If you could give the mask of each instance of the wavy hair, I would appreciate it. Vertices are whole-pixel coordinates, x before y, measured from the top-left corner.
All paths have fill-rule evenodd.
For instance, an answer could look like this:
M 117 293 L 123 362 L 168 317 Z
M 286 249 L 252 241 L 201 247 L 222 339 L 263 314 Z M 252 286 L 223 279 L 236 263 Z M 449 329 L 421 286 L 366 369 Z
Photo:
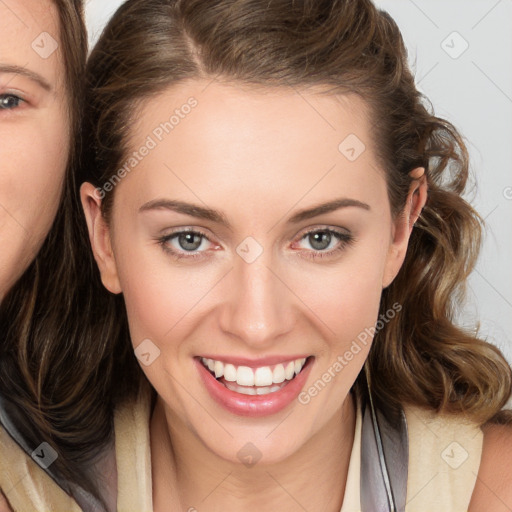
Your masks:
M 381 313 L 399 302 L 403 309 L 376 334 L 367 360 L 376 404 L 386 413 L 409 403 L 442 412 L 462 414 L 478 423 L 512 421 L 512 412 L 502 410 L 512 391 L 512 374 L 510 366 L 498 348 L 456 325 L 453 316 L 464 298 L 464 285 L 476 262 L 481 243 L 483 220 L 462 195 L 468 183 L 468 153 L 462 137 L 452 124 L 434 115 L 432 106 L 418 90 L 407 62 L 407 52 L 397 25 L 387 13 L 377 8 L 368 0 L 148 0 L 130 0 L 121 7 L 107 25 L 91 55 L 87 65 L 84 125 L 84 160 L 75 182 L 88 181 L 100 187 L 118 171 L 130 150 L 130 126 L 144 100 L 186 80 L 215 79 L 267 87 L 324 87 L 327 94 L 357 93 L 366 103 L 371 111 L 373 146 L 386 177 L 392 216 L 402 213 L 411 181 L 408 172 L 419 166 L 425 166 L 429 192 L 427 202 L 411 236 L 405 261 L 395 281 L 382 292 Z M 39 364 L 33 372 L 39 397 L 48 401 L 48 433 L 58 445 L 72 451 L 76 465 L 111 439 L 114 406 L 133 396 L 146 379 L 131 349 L 123 300 L 103 289 L 88 242 L 83 213 L 75 211 L 73 236 L 68 233 L 69 256 L 73 271 L 55 284 L 67 299 L 68 318 L 57 325 L 41 318 L 26 325 L 27 361 Z M 108 221 L 115 192 L 106 192 L 102 204 L 102 213 Z M 361 372 L 354 384 L 355 392 L 365 394 L 365 372 Z M 43 307 L 57 307 L 52 301 Z

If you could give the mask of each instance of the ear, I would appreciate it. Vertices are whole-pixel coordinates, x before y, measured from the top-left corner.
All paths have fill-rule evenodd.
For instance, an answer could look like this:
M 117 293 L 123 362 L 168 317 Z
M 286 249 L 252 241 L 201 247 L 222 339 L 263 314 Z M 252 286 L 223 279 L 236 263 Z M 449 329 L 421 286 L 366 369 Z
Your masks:
M 405 258 L 410 237 L 413 228 L 427 200 L 427 191 L 428 187 L 424 167 L 419 167 L 408 173 L 412 180 L 404 208 L 394 221 L 392 231 L 392 241 L 388 253 L 383 276 L 382 288 L 385 288 L 390 285 L 398 273 L 402 265 Z
M 103 216 L 101 210 L 101 204 L 102 198 L 97 189 L 90 183 L 83 183 L 80 190 L 81 201 L 87 223 L 90 241 L 93 253 L 100 272 L 103 285 L 111 292 L 115 294 L 122 292 L 117 272 L 117 268 L 111 242 L 110 229 Z

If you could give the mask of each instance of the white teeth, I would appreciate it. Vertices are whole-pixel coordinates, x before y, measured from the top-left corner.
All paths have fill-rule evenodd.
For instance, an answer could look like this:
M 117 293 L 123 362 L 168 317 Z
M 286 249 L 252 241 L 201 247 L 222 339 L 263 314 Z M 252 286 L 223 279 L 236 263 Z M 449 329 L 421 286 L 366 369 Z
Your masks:
M 224 372 L 224 367 L 223 363 L 219 361 L 215 361 L 214 367 L 215 377 L 218 378 L 223 376 Z
M 268 366 L 264 367 L 257 368 L 254 374 L 254 385 L 259 386 L 270 386 L 273 382 L 273 373 Z
M 280 383 L 284 381 L 285 379 L 285 372 L 283 364 L 278 364 L 275 368 L 273 372 L 273 377 L 272 379 L 274 383 Z
M 276 385 L 264 387 L 248 387 L 240 386 L 232 382 L 226 382 L 225 386 L 229 389 L 236 392 L 247 395 L 263 395 L 267 394 L 272 393 L 281 389 L 284 385 Z
M 201 360 L 204 366 L 214 373 L 216 378 L 224 377 L 225 381 L 235 383 L 240 386 L 257 387 L 263 389 L 262 394 L 265 394 L 265 389 L 274 384 L 280 384 L 286 381 L 293 379 L 296 374 L 300 373 L 305 363 L 306 358 L 296 359 L 298 360 L 278 364 L 273 367 L 267 366 L 259 367 L 254 369 L 246 366 L 241 366 L 237 367 L 231 364 L 203 357 Z
M 290 380 L 293 378 L 295 371 L 295 363 L 292 361 L 288 363 L 285 369 L 285 376 L 286 380 Z
M 237 371 L 234 365 L 230 364 L 226 364 L 224 367 L 224 377 L 226 381 L 228 381 L 233 382 L 237 380 Z
M 237 376 L 236 380 L 237 384 L 244 386 L 255 386 L 255 377 L 253 372 L 251 368 L 244 366 L 239 366 L 237 370 Z

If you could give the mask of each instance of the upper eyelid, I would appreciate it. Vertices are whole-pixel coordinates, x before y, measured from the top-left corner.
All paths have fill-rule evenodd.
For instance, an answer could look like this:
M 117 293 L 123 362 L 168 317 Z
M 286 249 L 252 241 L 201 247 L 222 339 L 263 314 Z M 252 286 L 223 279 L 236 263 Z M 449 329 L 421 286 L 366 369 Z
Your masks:
M 33 102 L 40 98 L 40 94 L 35 91 L 31 91 L 24 88 L 21 88 L 17 85 L 12 85 L 12 81 L 8 81 L 4 83 L 0 82 L 0 96 L 7 95 L 13 95 L 18 97 L 27 103 Z

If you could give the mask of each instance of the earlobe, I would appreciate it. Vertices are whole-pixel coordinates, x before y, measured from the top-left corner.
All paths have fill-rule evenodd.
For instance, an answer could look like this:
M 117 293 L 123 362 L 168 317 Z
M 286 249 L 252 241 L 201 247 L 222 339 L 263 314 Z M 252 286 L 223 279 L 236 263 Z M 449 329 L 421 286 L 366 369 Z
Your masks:
M 101 209 L 101 198 L 98 194 L 96 189 L 91 183 L 83 183 L 80 189 L 81 202 L 86 219 L 92 251 L 100 272 L 102 283 L 110 292 L 116 294 L 122 292 L 118 276 L 116 263 L 112 247 L 109 227 L 102 214 Z
M 382 284 L 383 289 L 390 285 L 393 281 L 398 273 L 405 259 L 410 236 L 415 223 L 419 217 L 427 199 L 427 191 L 428 187 L 424 167 L 417 167 L 408 174 L 413 180 L 410 186 L 404 209 L 398 216 L 394 223 L 392 233 L 392 241 L 388 253 Z

